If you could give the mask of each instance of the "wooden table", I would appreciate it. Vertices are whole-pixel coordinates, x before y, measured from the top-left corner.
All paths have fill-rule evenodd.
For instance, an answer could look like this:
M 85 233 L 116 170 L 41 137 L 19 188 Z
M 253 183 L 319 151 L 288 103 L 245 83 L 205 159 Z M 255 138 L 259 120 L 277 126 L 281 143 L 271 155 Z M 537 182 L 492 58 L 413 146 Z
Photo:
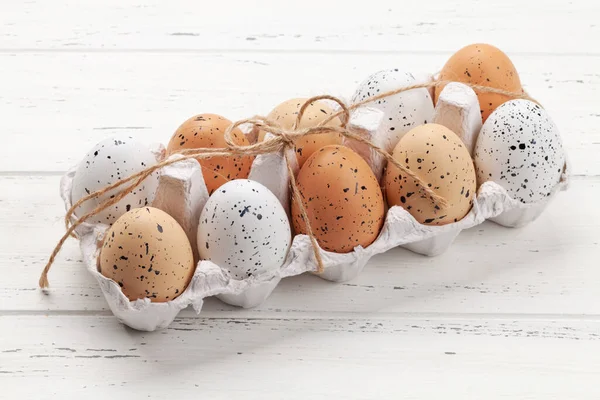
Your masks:
M 593 1 L 512 0 L 485 2 L 431 0 L 423 2 L 373 1 L 361 3 L 309 0 L 297 2 L 104 0 L 1 0 L 0 5 L 0 311 L 0 399 L 82 398 L 231 399 L 366 399 L 459 398 L 596 399 L 600 397 L 600 162 L 600 22 L 600 3 Z M 478 40 L 497 45 L 511 56 L 528 91 L 543 103 L 559 127 L 574 168 L 570 191 L 560 194 L 540 219 L 524 229 L 506 229 L 489 222 L 462 233 L 448 252 L 432 259 L 399 249 L 374 257 L 358 279 L 338 285 L 308 275 L 285 279 L 264 304 L 252 310 L 236 309 L 211 298 L 199 316 L 186 309 L 169 329 L 145 334 L 125 328 L 112 316 L 97 285 L 83 267 L 76 241 L 70 240 L 51 273 L 49 295 L 37 290 L 37 277 L 62 230 L 64 210 L 58 194 L 59 177 L 95 143 L 114 134 L 127 133 L 147 142 L 166 142 L 179 124 L 194 113 L 216 112 L 233 120 L 265 112 L 284 99 L 327 93 L 350 97 L 358 83 L 378 69 L 394 67 L 409 71 L 436 72 L 454 50 Z

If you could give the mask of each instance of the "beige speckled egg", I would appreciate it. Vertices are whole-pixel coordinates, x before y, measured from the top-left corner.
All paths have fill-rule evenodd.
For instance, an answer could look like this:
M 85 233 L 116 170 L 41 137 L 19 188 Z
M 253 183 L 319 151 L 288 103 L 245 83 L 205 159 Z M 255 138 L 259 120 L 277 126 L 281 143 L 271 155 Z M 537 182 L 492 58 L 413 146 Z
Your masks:
M 437 207 L 429 197 L 420 192 L 416 182 L 407 176 L 392 164 L 388 164 L 384 181 L 387 200 L 389 206 L 400 206 L 406 209 L 419 223 L 435 225 L 442 225 L 459 221 L 470 211 L 476 191 L 476 176 L 473 162 L 467 150 L 459 137 L 446 127 L 436 124 L 427 124 L 415 128 L 408 132 L 399 142 L 394 149 L 393 156 L 400 164 L 416 173 L 418 177 L 439 195 L 447 201 L 447 207 Z
M 296 141 L 296 153 L 300 168 L 308 158 L 317 150 L 328 145 L 342 144 L 342 137 L 339 133 L 331 132 L 331 133 L 308 135 Z M 278 105 L 268 114 L 268 118 L 278 123 L 283 129 L 291 129 L 303 104 L 309 99 L 306 98 L 298 98 L 288 100 Z M 304 112 L 298 128 L 307 128 L 316 126 L 335 112 L 325 101 L 315 101 L 308 106 Z M 341 126 L 341 120 L 337 117 L 326 124 L 326 126 Z M 259 142 L 264 140 L 265 132 L 260 130 L 258 137 Z
M 181 294 L 190 282 L 195 269 L 191 245 L 184 231 L 174 218 L 159 209 L 147 207 L 132 210 L 120 217 L 107 232 L 100 254 L 99 270 L 104 276 L 117 282 L 125 295 L 132 301 L 142 298 L 148 298 L 153 302 L 164 302 L 172 300 Z
M 213 114 L 200 114 L 188 119 L 176 130 L 167 147 L 167 151 L 169 154 L 181 149 L 208 148 L 227 148 L 224 136 L 225 131 L 233 123 L 226 118 Z M 249 156 L 239 157 L 217 157 L 198 159 L 201 165 L 205 182 L 210 194 L 223 184 L 231 180 L 244 178 L 248 177 L 254 157 Z M 247 139 L 240 129 L 235 128 L 232 132 L 233 141 L 238 145 L 250 145 Z
M 357 246 L 367 247 L 377 238 L 384 220 L 385 208 L 380 186 L 369 165 L 356 153 L 347 147 L 337 146 L 327 146 L 317 151 L 308 159 L 300 170 L 297 179 L 297 184 L 315 236 L 320 246 L 325 250 L 340 253 L 351 252 Z M 292 200 L 292 220 L 296 233 L 307 233 L 306 226 L 298 204 Z
M 515 67 L 506 54 L 496 47 L 486 44 L 472 44 L 461 49 L 451 56 L 440 72 L 439 80 L 447 80 L 490 87 L 512 92 L 522 93 L 522 89 L 519 76 Z M 489 115 L 499 106 L 512 98 L 503 95 L 475 90 L 479 100 L 482 119 L 484 123 Z M 435 88 L 435 98 L 436 102 L 444 86 Z

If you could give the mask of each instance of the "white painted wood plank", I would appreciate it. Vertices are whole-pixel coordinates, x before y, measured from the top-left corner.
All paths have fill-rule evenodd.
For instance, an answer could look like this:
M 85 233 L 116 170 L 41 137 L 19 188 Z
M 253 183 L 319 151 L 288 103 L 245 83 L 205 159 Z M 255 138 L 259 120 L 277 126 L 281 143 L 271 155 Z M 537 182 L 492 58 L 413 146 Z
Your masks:
M 55 49 L 71 51 L 75 49 L 200 49 L 289 50 L 356 51 L 410 51 L 427 52 L 452 51 L 474 41 L 490 42 L 512 52 L 541 53 L 598 53 L 593 38 L 600 37 L 600 25 L 596 22 L 600 7 L 596 1 L 533 0 L 529 1 L 514 0 L 475 2 L 469 0 L 412 2 L 409 6 L 392 0 L 363 3 L 351 3 L 339 0 L 332 1 L 308 0 L 300 2 L 263 1 L 193 2 L 178 0 L 163 2 L 148 0 L 126 1 L 112 0 L 80 1 L 74 0 L 36 1 L 3 1 L 0 5 L 0 49 Z
M 288 98 L 328 93 L 349 98 L 359 83 L 375 70 L 398 67 L 411 71 L 438 71 L 445 61 L 446 55 L 339 55 L 332 57 L 326 54 L 188 54 L 44 54 L 0 54 L 3 72 L 0 76 L 0 110 L 2 121 L 0 137 L 10 138 L 11 148 L 0 159 L 0 171 L 63 171 L 75 163 L 99 140 L 117 134 L 130 134 L 141 139 L 166 143 L 179 124 L 190 116 L 202 112 L 220 113 L 232 120 L 267 113 L 277 104 Z M 514 56 L 515 62 L 529 91 L 544 104 L 560 129 L 567 149 L 573 162 L 573 174 L 600 175 L 600 164 L 596 161 L 600 149 L 600 115 L 596 106 L 600 91 L 600 57 Z
M 352 313 L 408 314 L 425 313 L 436 315 L 443 313 L 474 314 L 577 314 L 600 315 L 600 296 L 597 287 L 600 271 L 597 266 L 600 255 L 600 243 L 597 230 L 600 225 L 600 211 L 595 205 L 600 193 L 600 178 L 580 178 L 575 179 L 570 190 L 559 195 L 538 221 L 522 229 L 509 229 L 488 223 L 461 233 L 452 248 L 441 256 L 430 258 L 399 249 L 374 257 L 359 278 L 349 283 L 334 284 L 310 275 L 285 279 L 265 303 L 254 310 L 240 310 L 225 305 L 216 300 L 208 302 L 203 315 L 215 316 L 230 315 L 238 316 L 330 313 L 334 315 Z M 29 312 L 81 310 L 96 311 L 108 310 L 105 301 L 93 278 L 84 270 L 75 239 L 70 240 L 50 273 L 51 292 L 48 296 L 37 290 L 38 277 L 55 243 L 63 232 L 62 219 L 64 212 L 58 193 L 58 177 L 2 177 L 0 184 L 0 277 L 0 310 Z
M 594 320 L 551 319 L 535 320 L 515 319 L 379 318 L 189 319 L 179 319 L 167 330 L 149 334 L 130 331 L 108 317 L 60 316 L 2 316 L 0 320 L 0 382 L 5 398 L 43 399 L 84 397 L 92 399 L 125 398 L 298 399 L 399 399 L 437 398 L 596 399 L 600 394 L 597 378 L 600 373 L 600 321 Z

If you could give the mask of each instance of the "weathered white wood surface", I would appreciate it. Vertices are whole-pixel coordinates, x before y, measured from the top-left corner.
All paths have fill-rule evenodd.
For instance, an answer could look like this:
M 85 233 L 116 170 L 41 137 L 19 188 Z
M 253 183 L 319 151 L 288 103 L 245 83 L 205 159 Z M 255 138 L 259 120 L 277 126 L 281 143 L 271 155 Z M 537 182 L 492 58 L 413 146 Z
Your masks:
M 7 49 L 27 50 L 34 49 L 76 51 L 82 49 L 131 51 L 136 50 L 199 50 L 214 49 L 229 51 L 238 49 L 264 51 L 272 50 L 293 51 L 346 51 L 429 52 L 454 51 L 458 43 L 470 43 L 477 40 L 493 42 L 510 52 L 597 55 L 599 51 L 591 39 L 600 36 L 600 27 L 597 20 L 600 6 L 596 1 L 533 0 L 453 1 L 431 0 L 424 4 L 404 4 L 393 0 L 375 1 L 364 3 L 312 0 L 297 2 L 284 2 L 276 0 L 261 0 L 251 3 L 222 1 L 198 4 L 185 0 L 160 1 L 144 0 L 131 1 L 109 0 L 86 2 L 75 0 L 48 1 L 34 0 L 23 2 L 3 0 L 3 20 L 1 26 L 0 47 Z
M 593 1 L 432 1 L 407 4 L 390 0 L 366 3 L 331 1 L 190 2 L 182 0 L 26 1 L 0 0 L 0 137 L 3 145 L 0 160 L 0 398 L 209 398 L 222 399 L 339 398 L 374 399 L 458 398 L 595 399 L 600 398 L 600 294 L 598 290 L 600 247 L 600 165 L 597 158 L 600 150 L 600 53 L 595 39 L 600 37 L 600 3 Z M 492 43 L 510 53 L 528 90 L 545 105 L 561 130 L 576 176 L 569 192 L 561 194 L 536 223 L 516 231 L 487 223 L 462 233 L 448 253 L 432 259 L 398 249 L 373 258 L 359 278 L 346 284 L 333 284 L 308 275 L 284 280 L 263 306 L 243 311 L 209 299 L 200 317 L 186 309 L 169 329 L 151 334 L 127 330 L 113 318 L 94 280 L 83 270 L 76 242 L 70 240 L 50 276 L 52 288 L 46 295 L 36 289 L 37 276 L 62 229 L 63 208 L 58 195 L 58 177 L 100 139 L 122 132 L 149 141 L 166 142 L 179 123 L 194 113 L 216 112 L 233 119 L 264 113 L 286 98 L 327 93 L 348 97 L 361 80 L 378 69 L 396 67 L 411 71 L 436 72 L 455 49 L 478 40 Z
M 0 329 L 11 332 L 2 342 L 0 374 L 3 380 L 28 398 L 61 398 L 68 392 L 72 398 L 117 398 L 224 399 L 307 399 L 355 398 L 384 399 L 493 398 L 597 399 L 600 394 L 597 378 L 600 373 L 600 325 L 598 321 L 563 319 L 481 319 L 436 317 L 432 318 L 394 318 L 372 315 L 340 317 L 315 315 L 287 318 L 189 318 L 177 320 L 166 330 L 150 335 L 126 329 L 109 316 L 13 316 L 0 318 Z

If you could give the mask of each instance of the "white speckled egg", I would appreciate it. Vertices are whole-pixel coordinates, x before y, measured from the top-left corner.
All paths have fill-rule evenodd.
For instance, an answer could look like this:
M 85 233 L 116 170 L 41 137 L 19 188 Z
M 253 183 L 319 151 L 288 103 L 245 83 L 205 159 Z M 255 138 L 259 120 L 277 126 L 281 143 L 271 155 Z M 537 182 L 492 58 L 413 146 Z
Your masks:
M 388 152 L 392 152 L 395 146 L 405 133 L 415 127 L 433 121 L 434 107 L 430 93 L 427 89 L 423 88 L 405 92 L 366 104 L 384 112 L 384 117 L 381 128 L 387 132 L 387 137 L 385 143 L 385 148 Z M 400 71 L 396 69 L 380 71 L 370 76 L 359 86 L 352 99 L 353 104 L 381 93 L 425 81 L 421 77 L 417 80 L 413 74 Z
M 148 147 L 127 136 L 108 138 L 100 142 L 90 150 L 79 164 L 74 177 L 71 198 L 73 204 L 85 196 L 127 177 L 143 170 L 157 163 L 156 157 Z M 117 203 L 88 220 L 93 223 L 102 223 L 111 225 L 121 216 L 131 209 L 146 206 L 153 200 L 158 184 L 158 172 L 149 177 L 137 188 Z M 95 199 L 88 200 L 79 207 L 75 214 L 81 216 L 91 211 L 125 186 L 123 186 Z
M 244 179 L 228 181 L 215 191 L 208 200 L 201 214 L 197 238 L 199 254 L 201 259 L 209 260 L 228 270 L 235 279 L 242 279 L 281 267 L 285 259 L 291 242 L 291 231 L 288 217 L 276 196 L 260 183 Z
M 528 100 L 518 99 L 503 103 L 489 116 L 482 128 L 476 144 L 474 155 L 478 184 L 488 181 L 493 181 L 505 188 L 511 197 L 523 203 L 536 202 L 548 196 L 559 181 L 565 165 L 565 155 L 558 129 L 543 108 L 537 104 Z

